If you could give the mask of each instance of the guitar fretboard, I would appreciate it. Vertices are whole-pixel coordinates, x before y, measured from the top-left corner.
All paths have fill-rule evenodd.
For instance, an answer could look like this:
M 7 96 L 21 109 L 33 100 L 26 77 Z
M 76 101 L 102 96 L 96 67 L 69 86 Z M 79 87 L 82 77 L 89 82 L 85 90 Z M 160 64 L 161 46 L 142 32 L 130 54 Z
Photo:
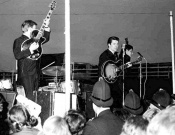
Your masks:
M 46 24 L 43 22 L 38 33 L 36 37 L 36 39 L 39 39 L 43 36 L 44 30 Z M 45 20 L 51 19 L 50 18 L 53 12 L 53 10 L 49 10 L 48 14 L 46 15 Z

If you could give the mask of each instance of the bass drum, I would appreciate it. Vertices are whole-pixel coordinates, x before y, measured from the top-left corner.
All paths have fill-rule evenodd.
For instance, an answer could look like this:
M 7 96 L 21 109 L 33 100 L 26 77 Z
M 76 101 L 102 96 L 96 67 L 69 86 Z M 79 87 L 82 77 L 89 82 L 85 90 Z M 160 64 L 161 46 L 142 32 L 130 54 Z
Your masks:
M 70 82 L 70 86 L 71 88 L 70 93 L 73 93 L 78 94 L 79 88 L 79 83 L 75 80 L 71 80 Z M 66 90 L 65 81 L 60 83 L 61 92 L 66 92 Z
M 13 88 L 12 84 L 11 79 L 1 79 L 0 82 L 0 89 L 3 90 L 5 89 L 12 90 Z

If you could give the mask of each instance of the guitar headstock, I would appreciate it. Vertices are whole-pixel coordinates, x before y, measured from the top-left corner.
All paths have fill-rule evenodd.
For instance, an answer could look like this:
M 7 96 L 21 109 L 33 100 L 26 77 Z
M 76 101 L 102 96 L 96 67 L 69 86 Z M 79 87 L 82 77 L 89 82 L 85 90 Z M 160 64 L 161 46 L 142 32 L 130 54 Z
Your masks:
M 49 7 L 52 9 L 50 10 L 54 10 L 56 7 L 56 1 L 54 0 L 49 4 Z

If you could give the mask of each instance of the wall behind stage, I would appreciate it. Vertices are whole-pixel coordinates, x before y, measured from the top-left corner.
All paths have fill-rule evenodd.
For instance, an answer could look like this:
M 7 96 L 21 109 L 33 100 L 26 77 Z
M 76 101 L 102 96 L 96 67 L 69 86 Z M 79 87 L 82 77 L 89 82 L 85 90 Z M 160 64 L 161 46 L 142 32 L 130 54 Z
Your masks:
M 137 52 L 139 52 L 146 58 L 149 63 L 166 62 L 171 62 L 171 49 L 170 32 L 169 11 L 171 10 L 175 12 L 175 6 L 174 8 L 175 1 L 170 0 L 166 2 L 159 2 L 159 0 L 152 2 L 147 2 L 144 0 L 135 0 L 125 1 L 121 0 L 117 1 L 111 0 L 106 1 L 92 0 L 85 1 L 81 0 L 71 0 L 71 62 L 85 62 L 93 64 L 98 64 L 98 58 L 102 51 L 103 51 L 107 48 L 106 43 L 108 37 L 114 35 L 120 37 L 120 48 L 124 41 L 127 36 L 130 44 L 134 46 L 134 51 L 133 60 L 137 59 Z M 47 5 L 51 2 L 47 0 L 40 0 L 20 1 L 22 0 L 8 1 L 2 0 L 0 3 L 0 59 L 1 57 L 0 66 L 0 71 L 11 71 L 15 70 L 15 59 L 13 55 L 13 50 L 12 48 L 14 39 L 21 35 L 20 26 L 23 21 L 27 19 L 31 19 L 37 22 L 39 27 L 45 17 L 49 9 Z M 65 53 L 65 37 L 64 33 L 65 29 L 64 14 L 64 1 L 57 1 L 57 6 L 51 17 L 50 27 L 52 28 L 51 38 L 49 42 L 43 46 L 44 52 L 45 54 L 61 53 Z

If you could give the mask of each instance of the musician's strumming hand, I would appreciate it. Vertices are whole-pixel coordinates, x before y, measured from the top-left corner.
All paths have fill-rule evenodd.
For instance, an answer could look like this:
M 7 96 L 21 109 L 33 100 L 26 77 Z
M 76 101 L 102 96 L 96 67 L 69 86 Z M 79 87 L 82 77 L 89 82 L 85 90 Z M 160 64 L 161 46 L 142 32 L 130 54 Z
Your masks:
M 38 49 L 39 45 L 38 43 L 34 42 L 30 45 L 29 49 L 32 55 L 34 52 L 34 50 Z
M 127 67 L 128 68 L 132 66 L 131 62 L 127 62 L 129 63 L 126 63 Z

